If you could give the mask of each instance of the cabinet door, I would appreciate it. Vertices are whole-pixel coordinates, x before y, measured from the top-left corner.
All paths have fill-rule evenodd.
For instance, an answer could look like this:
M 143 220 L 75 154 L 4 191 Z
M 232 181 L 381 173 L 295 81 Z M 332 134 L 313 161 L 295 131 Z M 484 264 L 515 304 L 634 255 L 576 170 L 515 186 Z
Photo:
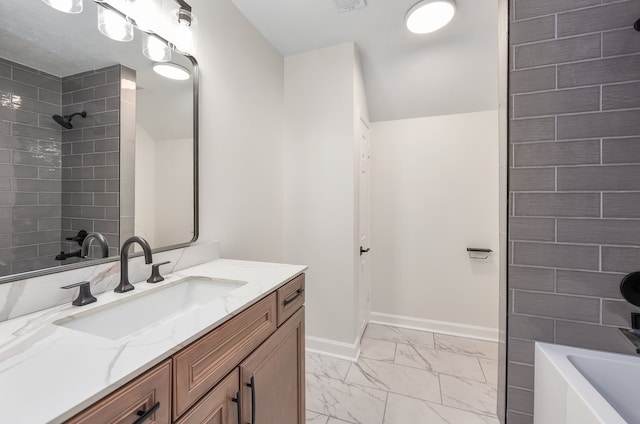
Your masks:
M 238 414 L 240 405 L 236 402 L 239 397 L 239 372 L 237 368 L 204 397 L 175 424 L 239 424 L 239 419 Z
M 305 420 L 304 319 L 304 307 L 302 307 L 240 365 L 241 385 L 243 416 L 243 424 L 304 424 Z

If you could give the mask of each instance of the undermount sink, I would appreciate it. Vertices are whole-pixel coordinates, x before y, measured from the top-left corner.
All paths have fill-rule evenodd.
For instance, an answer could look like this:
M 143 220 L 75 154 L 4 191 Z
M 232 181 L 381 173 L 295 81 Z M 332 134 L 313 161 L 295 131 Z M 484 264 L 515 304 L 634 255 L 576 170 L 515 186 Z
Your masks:
M 205 304 L 217 298 L 222 298 L 247 282 L 229 280 L 215 279 L 204 277 L 188 277 L 182 280 L 143 292 L 134 294 L 121 300 L 84 312 L 77 313 L 54 322 L 55 325 L 114 340 L 118 340 L 151 326 L 173 319 L 180 314 L 188 310 Z
M 640 409 L 638 405 L 638 394 L 640 386 L 640 357 L 541 343 L 536 343 L 535 372 L 534 423 L 583 424 L 640 424 Z

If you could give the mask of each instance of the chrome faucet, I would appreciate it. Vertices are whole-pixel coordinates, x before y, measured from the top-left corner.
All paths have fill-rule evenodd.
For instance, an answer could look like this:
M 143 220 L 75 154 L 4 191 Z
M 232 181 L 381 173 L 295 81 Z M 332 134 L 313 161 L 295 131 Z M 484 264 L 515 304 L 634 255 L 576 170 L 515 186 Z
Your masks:
M 115 292 L 120 293 L 126 292 L 134 289 L 134 286 L 129 282 L 128 273 L 128 250 L 132 244 L 137 243 L 142 247 L 145 258 L 145 263 L 148 264 L 152 263 L 152 254 L 150 245 L 145 239 L 137 236 L 132 236 L 123 243 L 120 256 L 121 272 L 120 284 L 114 289 Z
M 108 248 L 109 249 L 108 243 L 105 237 L 100 233 L 96 232 L 92 232 L 87 235 L 84 239 L 82 243 L 81 252 L 81 257 L 85 259 L 88 255 L 92 238 L 96 240 L 100 246 L 101 250 L 101 257 L 105 258 L 109 256 Z

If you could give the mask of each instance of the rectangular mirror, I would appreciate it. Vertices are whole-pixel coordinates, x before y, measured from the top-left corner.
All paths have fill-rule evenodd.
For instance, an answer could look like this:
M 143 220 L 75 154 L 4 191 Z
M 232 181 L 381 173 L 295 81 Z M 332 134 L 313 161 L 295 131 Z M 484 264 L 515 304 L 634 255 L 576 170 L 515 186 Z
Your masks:
M 114 41 L 101 33 L 97 22 L 112 19 L 113 9 L 89 0 L 84 0 L 84 11 L 76 14 L 60 12 L 41 0 L 3 0 L 0 4 L 0 181 L 0 283 L 104 261 L 102 251 L 94 240 L 88 258 L 79 258 L 82 239 L 88 233 L 99 232 L 107 239 L 109 259 L 119 255 L 119 248 L 127 237 L 137 235 L 146 238 L 154 250 L 163 250 L 192 242 L 197 236 L 197 64 L 193 58 L 167 47 L 164 40 L 133 28 L 130 42 Z M 114 37 L 127 36 L 128 28 L 116 26 L 101 30 Z

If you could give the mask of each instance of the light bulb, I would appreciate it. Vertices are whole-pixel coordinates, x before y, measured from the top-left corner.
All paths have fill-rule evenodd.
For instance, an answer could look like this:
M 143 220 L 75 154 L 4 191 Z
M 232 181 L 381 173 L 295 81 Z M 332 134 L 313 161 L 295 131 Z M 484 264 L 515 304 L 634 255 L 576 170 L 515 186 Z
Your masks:
M 171 49 L 162 41 L 154 35 L 146 34 L 145 36 L 143 48 L 143 54 L 148 58 L 156 62 L 166 62 L 171 60 Z
M 421 1 L 410 9 L 406 17 L 406 26 L 412 33 L 423 34 L 433 32 L 447 25 L 451 20 L 455 13 L 455 3 L 451 0 L 438 0 L 436 1 Z
M 177 50 L 183 53 L 192 54 L 194 45 L 193 40 L 193 35 L 189 24 L 185 21 L 180 21 L 176 30 L 174 39 L 174 43 Z
M 101 33 L 110 38 L 116 41 L 131 41 L 133 38 L 133 26 L 117 13 L 104 7 L 98 7 L 98 27 Z
M 83 0 L 43 0 L 43 2 L 47 4 L 51 7 L 57 10 L 67 13 L 73 13 L 75 14 L 83 12 Z
M 154 23 L 155 23 L 159 8 L 158 4 L 158 0 L 129 0 L 129 14 L 134 20 L 138 28 L 143 31 L 148 32 L 154 29 Z

